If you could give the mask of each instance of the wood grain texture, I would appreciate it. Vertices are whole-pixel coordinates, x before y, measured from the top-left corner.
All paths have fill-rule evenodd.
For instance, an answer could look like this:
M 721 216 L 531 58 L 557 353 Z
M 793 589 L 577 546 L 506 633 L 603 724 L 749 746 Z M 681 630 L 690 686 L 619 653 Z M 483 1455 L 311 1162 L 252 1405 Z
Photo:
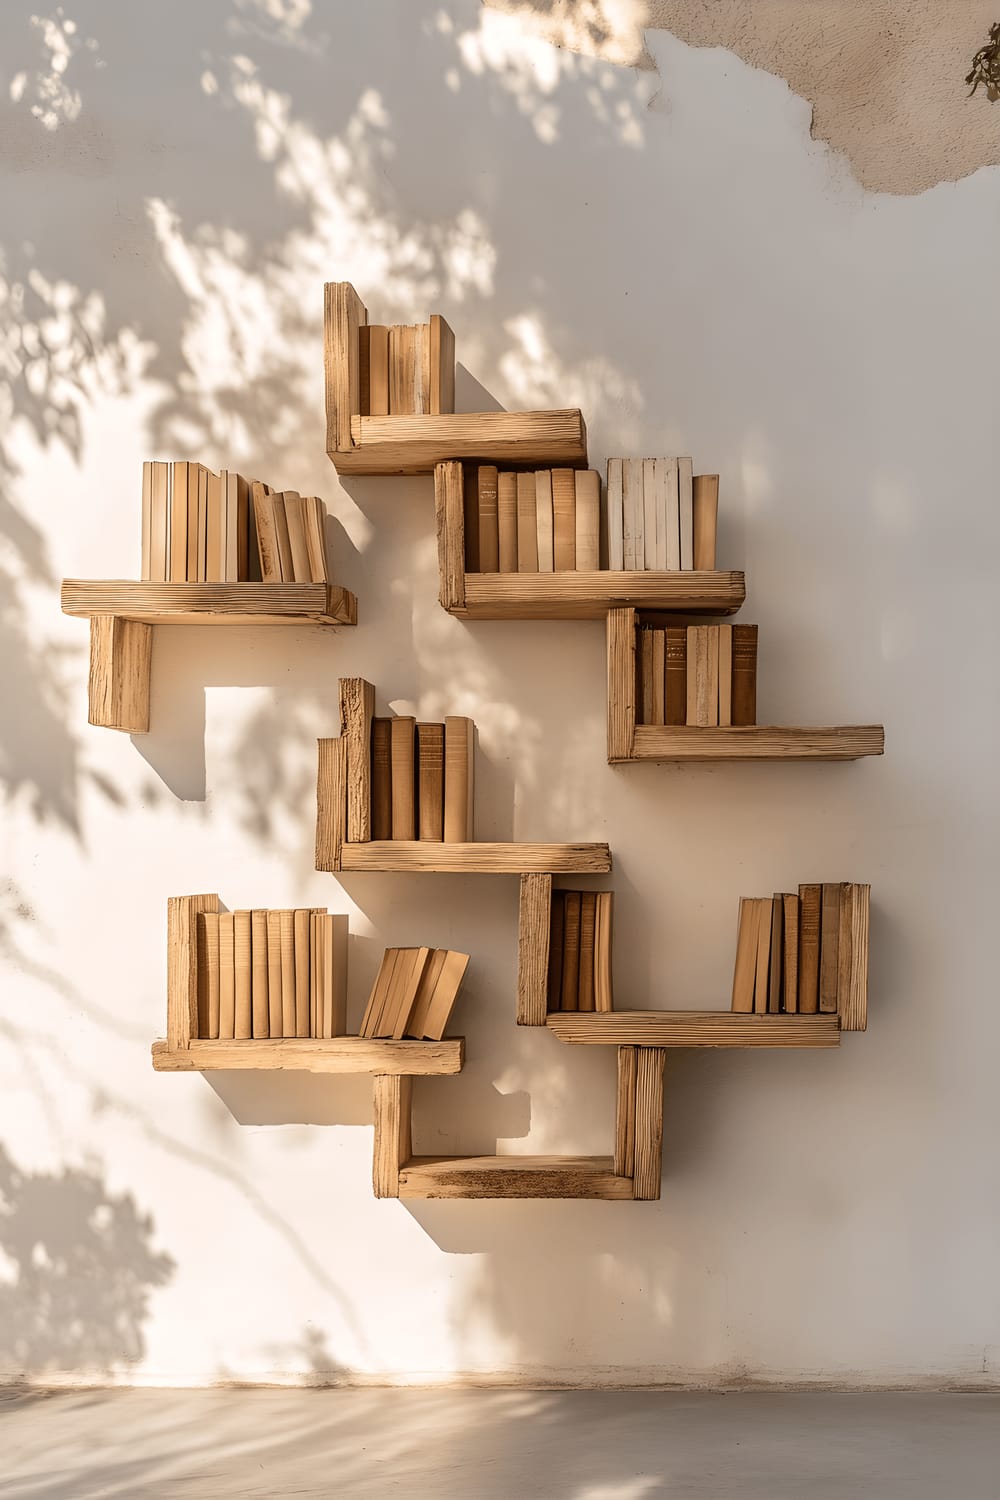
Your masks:
M 368 840 L 371 835 L 371 722 L 374 711 L 375 693 L 374 686 L 362 678 L 342 678 L 339 682 L 339 699 L 343 738 L 346 744 L 346 775 L 347 787 L 346 838 L 356 841 Z
M 448 1038 L 441 1041 L 373 1039 L 342 1035 L 331 1039 L 291 1038 L 264 1041 L 192 1040 L 189 1046 L 172 1048 L 167 1040 L 152 1044 L 153 1067 L 159 1071 L 216 1071 L 236 1069 L 287 1070 L 340 1074 L 401 1074 L 411 1076 L 459 1074 L 464 1062 L 465 1038 Z
M 867 1009 L 870 888 L 869 884 L 848 884 L 843 887 L 840 915 L 840 927 L 838 951 L 838 1009 L 841 1029 L 847 1031 L 865 1031 L 867 1027 Z
M 152 629 L 150 625 L 108 615 L 91 616 L 88 691 L 88 723 L 130 733 L 145 733 L 149 730 Z
M 345 871 L 415 871 L 453 873 L 523 873 L 533 871 L 557 873 L 606 873 L 612 867 L 609 845 L 598 843 L 494 843 L 484 842 L 444 844 L 430 844 L 426 842 L 386 840 L 344 844 L 341 855 L 341 869 Z
M 552 875 L 547 873 L 526 873 L 521 875 L 519 901 L 518 962 L 516 1023 L 525 1026 L 544 1026 L 547 1013 L 547 995 L 552 887 Z
M 453 413 L 455 398 L 455 334 L 441 315 L 431 314 L 429 322 L 429 352 L 430 370 L 429 413 L 436 415 Z
M 608 763 L 630 759 L 637 730 L 636 717 L 636 611 L 630 607 L 616 607 L 607 612 L 607 675 Z
M 79 618 L 110 614 L 127 621 L 139 621 L 149 624 L 269 625 L 355 625 L 357 621 L 356 599 L 352 592 L 335 585 L 304 583 L 285 584 L 252 582 L 230 583 L 156 583 L 127 580 L 87 580 L 65 579 L 61 589 L 62 612 Z
M 411 1119 L 412 1077 L 398 1074 L 379 1074 L 373 1078 L 373 1110 L 374 1124 L 373 1147 L 373 1191 L 376 1198 L 394 1198 L 399 1196 L 400 1167 L 412 1156 Z
M 884 729 L 880 725 L 816 727 L 738 726 L 695 727 L 640 725 L 636 729 L 631 755 L 622 759 L 658 761 L 759 760 L 850 760 L 884 753 Z
M 533 467 L 569 466 L 587 467 L 586 428 L 578 408 L 543 412 L 502 412 L 354 417 L 351 424 L 351 445 L 327 451 L 338 472 L 375 475 L 431 473 L 437 462 L 472 459 L 489 463 L 529 464 Z
M 614 572 L 602 570 L 593 572 L 513 573 L 471 573 L 466 580 L 464 606 L 454 608 L 452 612 L 471 619 L 600 619 L 612 608 L 628 605 L 661 612 L 731 614 L 745 602 L 745 582 L 743 572 Z
M 198 1025 L 197 919 L 198 913 L 219 911 L 219 898 L 215 893 L 167 898 L 167 1046 L 172 1049 L 184 1049 L 197 1035 Z
M 633 1196 L 636 1200 L 654 1201 L 660 1197 L 663 1118 L 663 1085 L 666 1050 L 658 1047 L 637 1047 L 636 1052 L 636 1071 L 635 1094 Z
M 562 1041 L 575 1044 L 693 1048 L 708 1047 L 771 1047 L 804 1048 L 837 1047 L 840 1041 L 840 1030 L 836 1016 L 768 1015 L 761 1016 L 724 1011 L 617 1011 L 610 1013 L 550 1013 L 547 1019 L 548 1028 Z
M 352 441 L 351 424 L 353 414 L 361 411 L 359 328 L 368 321 L 366 309 L 350 283 L 336 282 L 324 285 L 324 353 L 327 450 L 350 449 Z
M 437 464 L 434 471 L 435 487 L 435 510 L 439 571 L 439 601 L 444 609 L 456 612 L 464 608 L 466 591 L 463 464 L 455 462 Z
M 340 870 L 341 852 L 346 832 L 347 788 L 347 742 L 342 736 L 318 740 L 316 841 L 315 846 L 315 869 L 325 871 Z
M 616 1122 L 614 1168 L 617 1175 L 631 1178 L 634 1172 L 635 1152 L 635 1116 L 637 1049 L 633 1046 L 619 1046 L 617 1052 Z
M 628 1200 L 632 1198 L 632 1182 L 628 1179 L 614 1174 L 612 1157 L 511 1156 L 495 1157 L 447 1158 L 413 1157 L 399 1172 L 399 1197 L 404 1198 L 539 1198 Z

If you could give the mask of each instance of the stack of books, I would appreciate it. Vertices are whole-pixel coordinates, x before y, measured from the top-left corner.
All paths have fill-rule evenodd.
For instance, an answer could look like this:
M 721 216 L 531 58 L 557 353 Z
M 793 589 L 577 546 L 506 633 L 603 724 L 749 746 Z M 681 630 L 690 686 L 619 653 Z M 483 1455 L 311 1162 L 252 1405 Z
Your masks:
M 840 1012 L 843 980 L 849 969 L 849 947 L 855 909 L 868 903 L 870 887 L 854 883 L 800 884 L 797 894 L 780 893 L 768 898 L 741 898 L 732 998 L 732 1011 L 759 1014 L 808 1014 Z
M 360 1034 L 365 1037 L 401 1039 L 405 1037 L 440 1040 L 443 1036 L 469 961 L 469 956 L 455 951 L 424 948 L 392 948 L 385 951 L 362 1022 Z
M 296 492 L 272 492 L 267 485 L 254 481 L 251 486 L 256 540 L 260 566 L 260 577 L 263 582 L 324 583 L 328 582 L 324 533 L 324 507 L 319 497 L 302 497 Z
M 607 545 L 608 567 L 613 570 L 715 570 L 719 483 L 717 475 L 694 476 L 690 457 L 634 459 L 610 458 L 607 470 Z
M 646 725 L 709 726 L 753 725 L 756 721 L 756 674 L 758 629 L 757 625 L 721 624 L 658 628 L 642 627 L 639 633 L 639 722 Z
M 430 325 L 363 325 L 359 329 L 360 372 L 359 415 L 383 415 L 424 414 L 430 412 Z
M 524 473 L 498 471 L 495 466 L 479 465 L 474 483 L 466 479 L 465 530 L 467 571 L 487 573 L 593 571 L 600 570 L 600 475 L 594 470 L 555 469 Z
M 590 1011 L 609 1012 L 613 1009 L 612 968 L 611 963 L 613 892 L 554 890 L 552 894 L 548 981 L 548 1010 L 553 1011 Z
M 244 911 L 199 913 L 197 926 L 198 1036 L 202 1039 L 268 1039 L 306 1037 L 328 1038 L 344 1034 L 345 1020 L 348 928 L 347 918 L 316 909 Z
M 443 723 L 425 723 L 408 716 L 373 717 L 371 739 L 371 835 L 373 840 L 400 839 L 465 843 L 473 840 L 473 808 L 474 724 L 470 718 L 449 715 Z

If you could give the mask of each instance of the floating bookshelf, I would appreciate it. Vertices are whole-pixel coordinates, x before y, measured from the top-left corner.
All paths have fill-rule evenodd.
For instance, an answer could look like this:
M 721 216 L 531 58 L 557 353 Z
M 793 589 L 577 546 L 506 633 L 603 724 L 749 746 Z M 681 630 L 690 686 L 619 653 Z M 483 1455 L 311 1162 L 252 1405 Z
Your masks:
M 667 1048 L 818 1048 L 839 1046 L 841 1029 L 838 1015 L 749 1015 L 723 1011 L 633 1011 L 598 1013 L 551 1012 L 545 1024 L 560 1041 L 577 1044 L 611 1046 L 653 1046 Z

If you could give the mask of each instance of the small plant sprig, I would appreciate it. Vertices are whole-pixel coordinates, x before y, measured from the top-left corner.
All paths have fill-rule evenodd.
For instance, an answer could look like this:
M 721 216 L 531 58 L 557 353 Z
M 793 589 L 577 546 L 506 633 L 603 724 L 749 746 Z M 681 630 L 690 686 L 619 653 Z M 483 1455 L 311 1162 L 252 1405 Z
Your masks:
M 985 87 L 987 98 L 991 103 L 1000 99 L 1000 21 L 990 26 L 989 41 L 974 56 L 971 69 L 965 81 L 972 85 L 969 97 L 973 96 L 981 83 Z

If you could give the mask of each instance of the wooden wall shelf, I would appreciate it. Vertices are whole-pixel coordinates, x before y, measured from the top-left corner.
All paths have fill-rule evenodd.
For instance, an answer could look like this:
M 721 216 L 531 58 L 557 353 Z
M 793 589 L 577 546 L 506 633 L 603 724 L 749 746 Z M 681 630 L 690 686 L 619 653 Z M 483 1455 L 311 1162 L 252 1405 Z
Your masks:
M 342 1036 L 331 1039 L 235 1040 L 191 1040 L 186 1047 L 172 1048 L 163 1040 L 152 1045 L 152 1064 L 157 1071 L 290 1070 L 338 1074 L 456 1075 L 464 1064 L 465 1038 L 449 1038 L 439 1041 L 372 1039 L 356 1036 Z
M 603 873 L 611 870 L 611 854 L 608 844 L 510 843 L 496 842 L 446 843 L 419 841 L 388 840 L 342 844 L 339 868 L 343 871 L 474 873 L 521 874 L 527 871 L 566 873 Z
M 753 1015 L 721 1011 L 633 1011 L 598 1013 L 551 1012 L 545 1024 L 560 1041 L 578 1044 L 612 1046 L 647 1046 L 667 1048 L 745 1048 L 749 1047 L 810 1048 L 837 1047 L 840 1043 L 840 1023 L 837 1015 Z
M 528 1198 L 630 1200 L 634 1197 L 631 1178 L 615 1174 L 613 1157 L 513 1156 L 453 1157 L 455 1158 L 413 1157 L 400 1167 L 398 1197 L 405 1199 L 454 1198 Z

